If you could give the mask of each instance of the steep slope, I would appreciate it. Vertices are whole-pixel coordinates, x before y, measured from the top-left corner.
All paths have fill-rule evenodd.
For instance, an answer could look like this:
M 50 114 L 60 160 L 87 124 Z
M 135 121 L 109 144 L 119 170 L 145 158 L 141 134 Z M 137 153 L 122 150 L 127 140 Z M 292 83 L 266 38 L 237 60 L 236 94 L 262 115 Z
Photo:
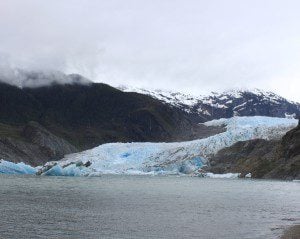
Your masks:
M 210 166 L 207 170 L 217 173 L 239 172 L 243 176 L 249 173 L 255 178 L 267 178 L 290 179 L 300 179 L 300 126 L 297 127 L 288 132 L 281 140 L 275 141 L 269 141 L 261 139 L 250 140 L 250 141 L 239 142 L 229 147 L 222 149 L 215 155 L 210 158 Z
M 15 163 L 22 162 L 35 166 L 43 164 L 50 160 L 56 160 L 61 159 L 65 155 L 79 151 L 75 147 L 63 139 L 54 135 L 47 130 L 36 122 L 30 122 L 23 127 L 14 127 L 7 125 L 0 124 L 0 159 L 4 159 Z
M 233 116 L 253 116 L 257 115 L 275 117 L 284 117 L 295 114 L 296 115 L 300 115 L 300 104 L 295 102 L 289 101 L 282 97 L 271 92 L 268 92 L 256 89 L 252 90 L 235 90 L 219 93 L 213 93 L 207 96 L 195 96 L 174 92 L 158 90 L 147 90 L 139 88 L 135 88 L 122 86 L 120 89 L 126 92 L 137 92 L 148 95 L 165 103 L 186 111 L 189 115 L 200 122 L 214 119 L 225 118 L 229 118 Z
M 61 84 L 52 84 L 48 86 L 28 88 L 21 88 L 0 82 L 0 135 L 2 146 L 1 158 L 8 160 L 30 162 L 34 165 L 38 163 L 32 155 L 37 155 L 43 161 L 57 159 L 65 154 L 50 154 L 45 158 L 33 144 L 30 134 L 24 133 L 29 122 L 33 121 L 38 123 L 45 130 L 40 130 L 43 134 L 44 145 L 49 145 L 47 140 L 53 141 L 55 135 L 55 142 L 65 142 L 73 146 L 69 147 L 63 143 L 64 152 L 70 153 L 95 147 L 103 143 L 114 142 L 150 141 L 154 142 L 161 141 L 180 141 L 206 137 L 224 131 L 223 127 L 207 127 L 203 125 L 196 125 L 184 111 L 164 104 L 157 100 L 150 97 L 136 93 L 126 93 L 104 84 L 97 83 L 79 84 L 75 81 L 71 84 L 67 83 Z M 49 151 L 56 151 L 60 143 L 55 148 Z
M 164 104 L 148 96 L 135 93 L 125 93 L 104 84 L 97 83 L 88 85 L 55 85 L 50 87 L 34 88 L 27 88 L 23 90 L 41 104 L 40 116 L 38 121 L 49 129 L 50 131 L 67 138 L 76 145 L 83 148 L 88 148 L 96 146 L 102 143 L 113 142 L 144 141 L 164 141 L 187 140 L 192 138 L 199 137 L 198 131 L 199 127 L 195 123 L 191 122 L 187 114 L 180 110 Z

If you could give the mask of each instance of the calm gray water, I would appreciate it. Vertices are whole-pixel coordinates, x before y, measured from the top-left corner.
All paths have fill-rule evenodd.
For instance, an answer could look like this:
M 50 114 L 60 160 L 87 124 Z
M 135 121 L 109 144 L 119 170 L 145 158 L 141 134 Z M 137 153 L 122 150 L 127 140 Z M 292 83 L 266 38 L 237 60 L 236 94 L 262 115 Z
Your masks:
M 300 213 L 300 184 L 296 182 L 245 180 L 225 180 L 182 177 L 108 176 L 91 178 L 51 177 L 29 177 L 0 175 L 0 238 L 60 238 L 173 238 L 226 238 L 230 239 L 241 238 L 276 238 L 286 226 L 299 223 Z

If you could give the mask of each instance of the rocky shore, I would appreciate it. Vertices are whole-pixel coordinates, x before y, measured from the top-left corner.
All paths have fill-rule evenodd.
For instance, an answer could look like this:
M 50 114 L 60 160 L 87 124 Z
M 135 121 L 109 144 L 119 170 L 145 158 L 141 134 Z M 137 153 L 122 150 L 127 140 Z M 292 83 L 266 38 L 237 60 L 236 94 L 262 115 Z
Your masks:
M 241 173 L 241 177 L 244 177 L 250 173 L 252 178 L 280 179 L 289 180 L 300 179 L 300 125 L 286 133 L 281 140 L 271 141 L 260 139 L 254 139 L 246 141 L 242 141 L 221 150 L 216 155 L 212 155 L 210 159 L 210 165 L 206 170 L 217 174 L 230 173 Z
M 285 230 L 283 234 L 280 238 L 281 239 L 299 239 L 300 237 L 300 225 L 296 225 L 294 226 L 293 226 Z

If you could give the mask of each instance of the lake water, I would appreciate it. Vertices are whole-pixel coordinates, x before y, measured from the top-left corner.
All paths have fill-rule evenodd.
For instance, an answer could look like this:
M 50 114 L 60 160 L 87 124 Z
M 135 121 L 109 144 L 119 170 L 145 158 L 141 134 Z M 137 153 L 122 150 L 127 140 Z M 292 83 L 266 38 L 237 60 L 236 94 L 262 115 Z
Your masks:
M 226 238 L 230 239 L 241 238 L 276 238 L 286 226 L 300 223 L 300 183 L 292 182 L 256 180 L 210 179 L 170 176 L 166 177 L 130 176 L 74 177 L 58 177 L 16 176 L 0 175 L 0 238 L 60 238 L 150 238 Z

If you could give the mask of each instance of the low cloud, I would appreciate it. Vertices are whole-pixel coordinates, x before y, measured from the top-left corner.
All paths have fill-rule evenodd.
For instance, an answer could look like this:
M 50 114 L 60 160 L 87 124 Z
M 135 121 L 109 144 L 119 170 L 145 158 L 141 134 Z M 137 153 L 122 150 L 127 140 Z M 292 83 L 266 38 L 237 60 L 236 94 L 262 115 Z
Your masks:
M 28 0 L 1 0 L 0 5 L 0 64 L 7 65 L 8 70 L 4 67 L 1 71 L 2 78 L 13 84 L 40 85 L 49 81 L 50 76 L 67 83 L 66 77 L 54 72 L 77 73 L 97 82 L 103 82 L 116 86 L 123 84 L 148 88 L 160 88 L 196 94 L 205 94 L 211 91 L 225 90 L 233 87 L 242 88 L 260 88 L 273 91 L 293 100 L 300 101 L 298 90 L 300 85 L 300 44 L 300 16 L 298 11 L 300 2 L 296 0 L 283 1 L 279 0 L 226 0 L 168 0 L 164 1 L 156 0 L 151 1 L 141 0 L 112 0 L 108 1 L 100 0 L 83 1 L 79 0 L 56 0 L 50 1 Z M 52 72 L 38 75 L 23 79 L 15 69 L 23 69 L 28 72 Z
M 6 83 L 12 85 L 17 86 L 21 88 L 28 87 L 32 88 L 46 86 L 54 84 L 89 84 L 92 82 L 85 78 L 80 75 L 74 74 L 70 74 L 68 75 L 58 71 L 30 71 L 14 68 L 16 69 L 5 67 L 0 67 L 0 82 Z

